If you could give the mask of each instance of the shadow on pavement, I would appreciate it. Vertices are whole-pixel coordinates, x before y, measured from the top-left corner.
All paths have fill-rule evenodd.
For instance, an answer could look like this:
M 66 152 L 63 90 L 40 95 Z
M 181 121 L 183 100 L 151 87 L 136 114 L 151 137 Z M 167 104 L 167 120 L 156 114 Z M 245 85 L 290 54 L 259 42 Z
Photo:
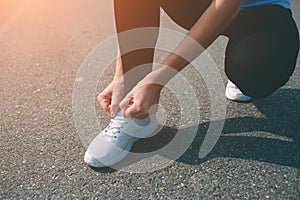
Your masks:
M 262 100 L 256 100 L 252 102 L 265 117 L 261 118 L 251 117 L 227 118 L 221 136 L 213 149 L 205 158 L 201 159 L 198 156 L 200 148 L 208 128 L 210 122 L 204 123 L 199 125 L 196 137 L 189 148 L 177 161 L 192 165 L 198 165 L 210 159 L 222 157 L 233 158 L 237 158 L 260 161 L 274 164 L 287 166 L 296 168 L 300 168 L 300 89 L 280 89 L 271 96 Z M 159 149 L 171 142 L 178 130 L 170 127 L 164 127 L 158 134 L 148 139 L 141 140 L 134 145 L 132 151 L 138 153 L 151 152 Z M 112 173 L 116 171 L 110 168 L 94 169 L 94 170 L 103 173 Z M 129 164 L 138 161 L 133 159 Z
M 261 100 L 254 101 L 253 103 L 265 117 L 263 118 L 250 117 L 232 118 L 226 119 L 222 134 L 218 142 L 210 154 L 203 159 L 198 159 L 198 153 L 204 137 L 203 133 L 207 130 L 208 124 L 200 124 L 197 136 L 190 148 L 178 161 L 195 165 L 216 157 L 228 157 L 262 161 L 265 162 L 292 167 L 300 168 L 300 90 L 294 89 L 281 89 L 268 98 Z

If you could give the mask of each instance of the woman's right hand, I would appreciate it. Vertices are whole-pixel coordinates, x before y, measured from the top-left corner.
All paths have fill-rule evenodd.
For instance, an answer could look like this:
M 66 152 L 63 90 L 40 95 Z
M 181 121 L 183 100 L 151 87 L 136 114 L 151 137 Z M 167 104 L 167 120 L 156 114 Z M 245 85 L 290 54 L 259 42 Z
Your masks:
M 98 95 L 97 99 L 100 105 L 107 114 L 112 116 L 112 117 L 116 116 L 117 113 L 120 109 L 119 105 L 122 100 L 124 97 L 124 82 L 123 78 L 116 78 Z

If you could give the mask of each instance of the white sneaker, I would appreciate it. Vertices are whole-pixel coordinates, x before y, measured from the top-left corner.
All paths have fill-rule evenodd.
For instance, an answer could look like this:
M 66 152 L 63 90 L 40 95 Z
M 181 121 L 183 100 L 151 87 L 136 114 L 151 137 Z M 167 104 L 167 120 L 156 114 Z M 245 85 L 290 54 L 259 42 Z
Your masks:
M 228 81 L 226 88 L 226 97 L 231 100 L 235 101 L 246 102 L 251 100 L 251 97 L 243 94 L 236 85 L 229 80 Z
M 116 117 L 112 119 L 109 125 L 92 141 L 87 150 L 84 157 L 84 162 L 93 167 L 101 167 L 110 166 L 117 163 L 123 159 L 128 155 L 131 148 L 133 144 L 140 139 L 149 136 L 154 133 L 158 126 L 155 113 L 149 116 L 149 117 L 142 120 L 126 118 L 122 116 L 120 112 L 119 112 Z

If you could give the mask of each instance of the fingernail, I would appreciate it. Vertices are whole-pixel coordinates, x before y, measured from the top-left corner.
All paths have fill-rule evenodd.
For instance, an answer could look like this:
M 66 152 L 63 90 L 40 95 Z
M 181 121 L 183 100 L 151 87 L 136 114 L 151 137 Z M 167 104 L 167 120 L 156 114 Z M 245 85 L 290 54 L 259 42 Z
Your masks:
M 114 112 L 111 112 L 111 116 L 113 119 L 116 115 Z

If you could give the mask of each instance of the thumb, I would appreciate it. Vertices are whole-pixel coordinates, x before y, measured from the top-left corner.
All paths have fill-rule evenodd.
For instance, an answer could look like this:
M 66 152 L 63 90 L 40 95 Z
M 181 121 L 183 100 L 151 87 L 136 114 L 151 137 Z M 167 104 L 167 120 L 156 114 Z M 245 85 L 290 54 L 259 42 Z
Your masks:
M 114 91 L 112 95 L 111 104 L 111 116 L 114 117 L 116 116 L 120 108 L 119 105 L 124 95 L 123 92 L 119 91 Z
M 133 101 L 133 97 L 128 95 L 121 101 L 120 106 L 120 107 L 122 111 L 122 115 L 126 117 L 130 117 L 125 115 L 126 114 L 126 110 L 132 105 Z

